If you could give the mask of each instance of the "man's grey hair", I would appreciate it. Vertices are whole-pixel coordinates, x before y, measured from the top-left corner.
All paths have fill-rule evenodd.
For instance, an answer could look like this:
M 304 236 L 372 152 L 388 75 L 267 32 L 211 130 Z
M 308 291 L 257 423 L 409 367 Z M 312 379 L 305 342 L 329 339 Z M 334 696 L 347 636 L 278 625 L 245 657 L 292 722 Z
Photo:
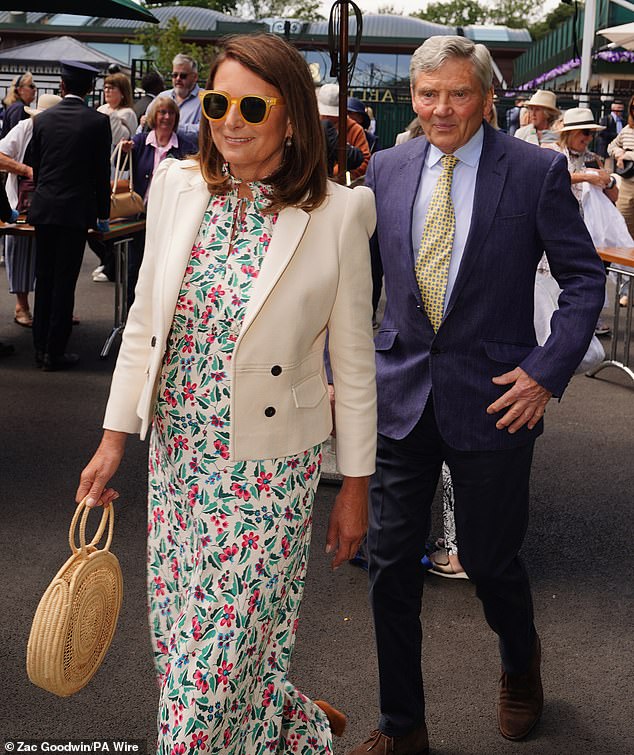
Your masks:
M 411 59 L 410 66 L 410 85 L 414 86 L 417 76 L 421 73 L 429 73 L 435 71 L 448 61 L 456 58 L 469 60 L 473 65 L 475 74 L 481 84 L 483 95 L 487 94 L 491 88 L 493 80 L 493 69 L 491 56 L 487 48 L 481 44 L 476 44 L 464 37 L 456 36 L 432 36 L 416 49 Z
M 175 55 L 172 61 L 172 65 L 181 65 L 186 64 L 190 66 L 193 72 L 198 72 L 198 66 L 196 60 L 190 56 L 183 53 L 179 53 Z

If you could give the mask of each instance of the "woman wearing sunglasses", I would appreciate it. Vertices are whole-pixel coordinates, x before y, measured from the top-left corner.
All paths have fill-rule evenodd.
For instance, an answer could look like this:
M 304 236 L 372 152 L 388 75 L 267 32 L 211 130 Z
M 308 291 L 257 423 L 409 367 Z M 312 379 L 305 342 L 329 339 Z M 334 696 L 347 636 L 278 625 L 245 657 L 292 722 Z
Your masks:
M 32 73 L 28 71 L 14 79 L 7 95 L 4 100 L 5 109 L 2 122 L 2 127 L 0 131 L 0 138 L 4 138 L 13 127 L 21 120 L 28 118 L 29 114 L 25 111 L 25 107 L 30 106 L 34 101 L 36 97 L 37 88 L 34 83 Z
M 309 69 L 297 50 L 271 34 L 230 38 L 215 60 L 201 101 L 203 116 L 197 160 L 163 162 L 155 172 L 149 196 L 145 255 L 112 384 L 102 444 L 82 474 L 77 496 L 93 505 L 110 503 L 118 494 L 108 484 L 122 458 L 127 432 L 145 435 L 152 420 L 149 470 L 149 587 L 150 623 L 161 690 L 159 709 L 159 752 L 168 755 L 198 747 L 227 755 L 273 752 L 332 753 L 331 734 L 341 732 L 346 719 L 326 703 L 310 701 L 292 685 L 287 676 L 308 560 L 312 505 L 320 473 L 322 444 L 331 432 L 332 420 L 324 367 L 326 330 L 335 389 L 338 465 L 345 479 L 330 516 L 326 547 L 335 568 L 354 555 L 366 528 L 368 476 L 374 471 L 376 420 L 369 241 L 375 222 L 374 198 L 367 188 L 350 189 L 327 182 L 325 146 Z

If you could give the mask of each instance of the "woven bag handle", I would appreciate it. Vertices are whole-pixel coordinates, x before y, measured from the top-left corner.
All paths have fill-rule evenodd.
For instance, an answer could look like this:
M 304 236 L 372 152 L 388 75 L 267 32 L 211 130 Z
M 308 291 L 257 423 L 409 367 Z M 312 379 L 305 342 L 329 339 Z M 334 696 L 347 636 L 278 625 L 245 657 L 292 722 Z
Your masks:
M 71 550 L 75 555 L 81 552 L 85 557 L 87 547 L 97 545 L 101 539 L 107 526 L 108 526 L 108 532 L 106 542 L 102 550 L 105 552 L 109 551 L 113 536 L 114 520 L 114 506 L 111 504 L 103 508 L 101 520 L 98 528 L 92 540 L 87 545 L 86 540 L 86 524 L 91 507 L 86 506 L 85 499 L 78 504 L 71 523 L 69 533 L 69 543 Z M 79 547 L 77 546 L 75 538 L 76 527 L 80 517 L 79 530 Z

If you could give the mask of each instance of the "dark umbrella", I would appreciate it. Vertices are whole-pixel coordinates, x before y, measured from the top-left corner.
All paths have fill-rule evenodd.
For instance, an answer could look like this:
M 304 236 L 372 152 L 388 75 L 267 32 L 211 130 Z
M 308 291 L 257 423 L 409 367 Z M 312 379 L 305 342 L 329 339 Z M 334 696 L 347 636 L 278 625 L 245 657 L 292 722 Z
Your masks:
M 81 15 L 88 15 L 97 17 L 139 20 L 155 23 L 159 23 L 158 19 L 150 12 L 132 0 L 90 0 L 90 4 L 84 0 L 0 0 L 0 10 L 41 12 L 42 13 L 65 13 Z M 89 13 L 85 13 L 89 7 Z

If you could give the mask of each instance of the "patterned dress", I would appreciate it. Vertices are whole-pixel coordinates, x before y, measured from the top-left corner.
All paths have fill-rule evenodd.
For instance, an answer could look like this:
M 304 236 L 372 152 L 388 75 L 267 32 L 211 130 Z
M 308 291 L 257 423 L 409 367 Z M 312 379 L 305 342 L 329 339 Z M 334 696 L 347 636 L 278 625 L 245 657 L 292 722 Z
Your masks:
M 162 755 L 206 754 L 257 755 L 267 753 L 332 754 L 331 732 L 324 713 L 287 681 L 309 551 L 313 500 L 320 473 L 321 445 L 287 458 L 229 462 L 231 359 L 253 285 L 266 252 L 277 215 L 264 213 L 269 203 L 265 184 L 249 184 L 254 200 L 239 199 L 236 185 L 229 194 L 210 198 L 181 288 L 164 359 L 150 449 L 149 477 L 148 574 L 150 625 L 161 688 L 158 751 Z

